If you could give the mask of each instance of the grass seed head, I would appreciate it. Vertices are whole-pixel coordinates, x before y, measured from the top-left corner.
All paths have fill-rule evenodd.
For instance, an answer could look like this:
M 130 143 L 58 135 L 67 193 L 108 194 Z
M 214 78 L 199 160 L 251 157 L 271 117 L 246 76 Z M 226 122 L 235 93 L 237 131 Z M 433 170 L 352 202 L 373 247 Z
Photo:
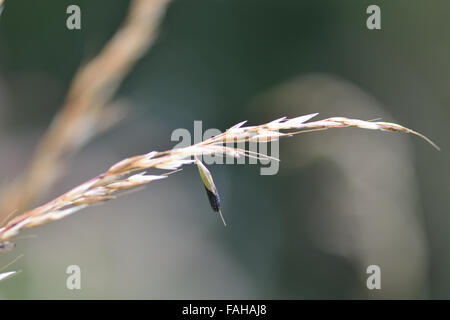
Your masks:
M 107 171 L 49 202 L 39 207 L 24 213 L 8 221 L 0 229 L 0 243 L 4 243 L 22 230 L 40 225 L 63 218 L 94 204 L 114 199 L 118 196 L 125 194 L 124 190 L 132 189 L 165 178 L 170 174 L 179 171 L 181 166 L 196 163 L 212 209 L 220 214 L 225 225 L 221 211 L 219 195 L 211 174 L 197 156 L 214 154 L 224 156 L 275 159 L 267 155 L 252 152 L 241 146 L 230 145 L 227 143 L 246 142 L 257 140 L 259 142 L 269 141 L 311 131 L 350 127 L 365 129 L 407 133 L 416 135 L 424 139 L 434 147 L 439 150 L 438 146 L 425 136 L 415 131 L 394 123 L 375 121 L 367 121 L 342 117 L 337 117 L 307 122 L 317 115 L 316 113 L 290 119 L 283 117 L 261 125 L 244 127 L 246 121 L 240 122 L 222 133 L 193 145 L 161 152 L 153 151 L 146 154 L 127 158 L 110 167 Z M 150 169 L 173 170 L 172 172 L 152 175 L 146 174 L 146 170 Z

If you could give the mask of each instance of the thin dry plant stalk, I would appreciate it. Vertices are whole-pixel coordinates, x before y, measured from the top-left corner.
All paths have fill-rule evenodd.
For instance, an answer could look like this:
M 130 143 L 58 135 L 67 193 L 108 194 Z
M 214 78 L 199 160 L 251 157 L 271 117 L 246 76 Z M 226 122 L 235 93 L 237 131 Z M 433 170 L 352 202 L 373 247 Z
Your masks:
M 4 0 L 0 0 L 0 17 L 3 12 L 4 8 Z
M 91 205 L 113 199 L 126 190 L 168 177 L 168 174 L 147 174 L 146 170 L 150 169 L 175 170 L 186 164 L 191 164 L 197 161 L 191 158 L 206 155 L 218 155 L 234 157 L 241 157 L 272 158 L 268 156 L 256 153 L 234 146 L 235 143 L 252 141 L 265 142 L 305 132 L 335 128 L 354 127 L 365 129 L 410 133 L 422 137 L 436 148 L 439 149 L 432 141 L 419 133 L 394 123 L 365 121 L 340 117 L 330 118 L 323 120 L 306 122 L 318 114 L 312 114 L 290 119 L 284 117 L 262 125 L 243 127 L 245 121 L 230 128 L 223 133 L 191 146 L 160 152 L 154 151 L 122 160 L 111 167 L 104 173 L 82 184 L 68 192 L 42 206 L 27 212 L 13 219 L 0 229 L 0 241 L 6 241 L 18 234 L 21 230 L 45 224 L 51 221 L 60 219 L 74 213 Z
M 170 0 L 132 0 L 128 15 L 123 25 L 106 45 L 98 56 L 80 68 L 76 74 L 67 96 L 65 104 L 56 116 L 48 130 L 40 142 L 25 173 L 3 191 L 0 200 L 0 221 L 15 211 L 20 212 L 25 210 L 42 195 L 43 190 L 48 190 L 63 171 L 63 166 L 67 156 L 75 151 L 94 135 L 106 127 L 112 124 L 121 117 L 121 110 L 117 108 L 112 108 L 110 101 L 117 88 L 132 67 L 154 41 L 161 16 Z M 4 1 L 0 0 L 0 6 Z

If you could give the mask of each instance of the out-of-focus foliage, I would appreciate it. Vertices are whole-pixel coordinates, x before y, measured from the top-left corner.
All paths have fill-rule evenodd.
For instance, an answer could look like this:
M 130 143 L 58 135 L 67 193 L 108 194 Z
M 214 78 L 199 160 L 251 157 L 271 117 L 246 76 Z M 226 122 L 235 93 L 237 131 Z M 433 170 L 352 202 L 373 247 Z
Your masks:
M 171 132 L 178 127 L 193 131 L 193 120 L 203 120 L 203 129 L 224 129 L 246 118 L 253 124 L 320 111 L 321 117 L 337 116 L 394 121 L 426 134 L 442 147 L 440 154 L 418 139 L 353 129 L 306 134 L 280 143 L 280 172 L 273 176 L 261 176 L 256 165 L 209 166 L 219 190 L 228 225 L 225 229 L 209 209 L 195 166 L 151 186 L 147 189 L 54 224 L 32 231 L 38 238 L 20 240 L 13 251 L 1 257 L 0 267 L 22 252 L 26 256 L 16 266 L 24 272 L 0 283 L 0 298 L 450 298 L 450 177 L 449 164 L 450 106 L 450 51 L 448 15 L 450 3 L 444 0 L 376 1 L 382 12 L 382 30 L 368 31 L 366 25 L 368 1 L 264 0 L 175 0 L 168 10 L 155 46 L 137 65 L 118 92 L 134 106 L 129 118 L 116 128 L 91 142 L 72 162 L 70 174 L 51 191 L 45 201 L 99 173 L 123 157 L 172 147 Z M 126 13 L 128 1 L 76 1 L 82 11 L 82 31 L 70 31 L 65 28 L 66 7 L 74 1 L 64 0 L 35 1 L 9 0 L 0 20 L 0 182 L 7 183 L 23 170 L 37 140 L 63 102 L 70 81 L 79 65 L 96 54 L 117 29 Z M 82 290 L 76 292 L 65 289 L 66 268 L 73 263 L 82 267 Z M 382 290 L 376 292 L 366 289 L 367 265 L 379 264 L 382 271 Z

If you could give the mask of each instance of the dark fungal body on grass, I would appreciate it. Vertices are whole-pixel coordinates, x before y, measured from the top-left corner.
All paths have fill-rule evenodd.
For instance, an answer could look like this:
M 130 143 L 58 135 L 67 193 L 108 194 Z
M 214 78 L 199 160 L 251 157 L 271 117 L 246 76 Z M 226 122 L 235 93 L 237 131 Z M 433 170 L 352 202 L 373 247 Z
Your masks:
M 218 193 L 217 190 L 214 190 L 215 192 L 210 191 L 205 185 L 205 189 L 211 206 L 214 212 L 219 212 L 220 208 L 220 198 Z
M 223 216 L 221 212 L 220 198 L 218 192 L 211 175 L 209 171 L 196 156 L 195 159 L 199 172 L 201 178 L 203 182 L 211 207 L 214 212 L 218 212 L 225 226 L 227 226 Z

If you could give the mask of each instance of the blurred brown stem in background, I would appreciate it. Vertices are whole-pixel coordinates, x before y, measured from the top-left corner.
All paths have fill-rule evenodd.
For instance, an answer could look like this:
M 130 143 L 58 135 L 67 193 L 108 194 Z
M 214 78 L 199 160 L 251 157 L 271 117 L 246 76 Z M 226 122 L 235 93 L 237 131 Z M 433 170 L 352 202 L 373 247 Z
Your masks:
M 127 18 L 114 36 L 94 59 L 79 68 L 75 75 L 63 106 L 40 141 L 28 167 L 22 175 L 10 185 L 2 190 L 0 197 L 0 222 L 13 213 L 21 213 L 41 198 L 62 174 L 68 158 L 97 133 L 109 127 L 119 119 L 124 111 L 115 102 L 111 107 L 111 100 L 118 87 L 135 63 L 146 51 L 155 40 L 160 19 L 166 7 L 170 0 L 132 0 Z

